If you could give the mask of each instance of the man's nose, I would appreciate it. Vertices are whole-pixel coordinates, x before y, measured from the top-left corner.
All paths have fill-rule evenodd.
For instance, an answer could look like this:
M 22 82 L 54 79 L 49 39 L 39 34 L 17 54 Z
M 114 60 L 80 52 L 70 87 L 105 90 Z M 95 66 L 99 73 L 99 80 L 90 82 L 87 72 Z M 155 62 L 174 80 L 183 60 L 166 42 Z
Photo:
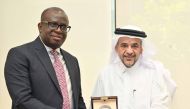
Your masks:
M 125 53 L 130 54 L 134 53 L 133 52 L 133 49 L 131 47 L 127 47 L 125 51 Z

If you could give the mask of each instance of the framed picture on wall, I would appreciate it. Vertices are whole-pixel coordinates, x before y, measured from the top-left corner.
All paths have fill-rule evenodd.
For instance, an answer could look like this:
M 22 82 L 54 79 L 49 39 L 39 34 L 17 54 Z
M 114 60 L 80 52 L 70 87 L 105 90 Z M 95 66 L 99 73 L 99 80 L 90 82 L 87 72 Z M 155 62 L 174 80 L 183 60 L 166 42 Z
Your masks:
M 118 103 L 117 96 L 103 96 L 101 97 L 91 97 L 91 105 L 92 109 L 118 109 Z

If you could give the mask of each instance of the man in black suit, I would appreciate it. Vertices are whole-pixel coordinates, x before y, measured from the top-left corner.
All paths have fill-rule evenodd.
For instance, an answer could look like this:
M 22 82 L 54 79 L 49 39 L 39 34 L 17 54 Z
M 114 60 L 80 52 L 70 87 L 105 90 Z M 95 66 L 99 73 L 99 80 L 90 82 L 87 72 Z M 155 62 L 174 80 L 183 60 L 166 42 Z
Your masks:
M 12 109 L 86 109 L 86 107 L 82 96 L 80 75 L 80 71 L 77 59 L 73 56 L 64 50 L 60 48 L 67 36 L 67 33 L 70 29 L 68 17 L 65 12 L 61 9 L 57 7 L 51 7 L 44 10 L 41 16 L 41 21 L 38 25 L 39 32 L 39 36 L 32 42 L 13 48 L 9 51 L 5 65 L 5 78 L 8 90 L 10 95 L 12 99 Z M 57 76 L 55 67 L 53 66 L 56 60 L 52 53 L 52 51 L 56 52 L 64 70 L 65 82 L 61 83 L 59 81 L 59 77 Z M 66 89 L 68 98 L 63 97 L 62 89 Z M 69 107 L 65 108 L 64 101 L 69 101 Z M 61 84 L 63 84 L 66 83 L 66 87 L 62 87 Z

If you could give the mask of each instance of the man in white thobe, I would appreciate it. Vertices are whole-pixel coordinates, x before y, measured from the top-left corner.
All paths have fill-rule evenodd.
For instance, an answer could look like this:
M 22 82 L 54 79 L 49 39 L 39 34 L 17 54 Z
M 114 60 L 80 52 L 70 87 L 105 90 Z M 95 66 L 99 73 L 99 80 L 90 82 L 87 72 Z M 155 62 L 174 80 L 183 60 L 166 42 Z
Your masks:
M 122 28 L 117 28 L 115 32 L 116 36 L 113 38 L 111 59 L 110 63 L 106 66 L 100 74 L 98 78 L 93 92 L 92 97 L 111 96 L 117 96 L 118 100 L 118 109 L 168 109 L 168 105 L 172 97 L 175 92 L 176 87 L 175 83 L 171 78 L 168 71 L 165 69 L 161 63 L 154 61 L 149 58 L 151 53 L 152 52 L 146 49 L 151 47 L 146 44 L 145 38 L 148 36 L 138 27 L 130 25 Z

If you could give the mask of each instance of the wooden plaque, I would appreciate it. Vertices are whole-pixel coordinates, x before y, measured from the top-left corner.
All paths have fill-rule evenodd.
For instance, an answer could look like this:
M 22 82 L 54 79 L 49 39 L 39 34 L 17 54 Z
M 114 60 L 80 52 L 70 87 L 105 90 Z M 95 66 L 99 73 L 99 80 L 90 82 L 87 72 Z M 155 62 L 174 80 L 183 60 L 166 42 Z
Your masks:
M 91 105 L 92 109 L 118 109 L 118 103 L 117 96 L 103 96 L 101 97 L 91 97 Z

